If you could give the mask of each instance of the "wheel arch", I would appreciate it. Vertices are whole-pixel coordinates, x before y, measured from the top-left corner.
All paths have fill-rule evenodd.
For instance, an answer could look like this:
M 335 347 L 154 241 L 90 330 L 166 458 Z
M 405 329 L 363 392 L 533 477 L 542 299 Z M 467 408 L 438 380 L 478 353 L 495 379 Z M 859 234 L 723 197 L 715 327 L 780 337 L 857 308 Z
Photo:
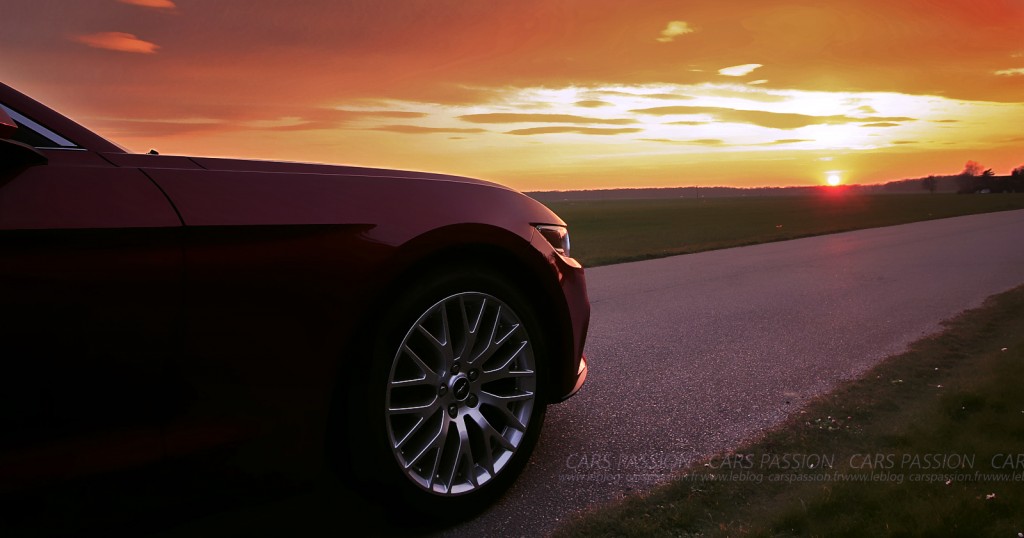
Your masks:
M 530 300 L 544 329 L 543 337 L 548 348 L 556 357 L 545 381 L 550 403 L 560 401 L 563 388 L 576 373 L 571 364 L 573 351 L 572 327 L 568 308 L 559 285 L 558 268 L 531 244 L 532 236 L 524 237 L 500 227 L 482 224 L 464 224 L 444 227 L 422 234 L 400 246 L 381 269 L 378 287 L 371 295 L 376 298 L 352 335 L 366 334 L 376 329 L 374 323 L 388 306 L 426 275 L 460 265 L 474 265 L 497 274 L 512 284 Z M 533 234 L 532 228 L 526 232 Z

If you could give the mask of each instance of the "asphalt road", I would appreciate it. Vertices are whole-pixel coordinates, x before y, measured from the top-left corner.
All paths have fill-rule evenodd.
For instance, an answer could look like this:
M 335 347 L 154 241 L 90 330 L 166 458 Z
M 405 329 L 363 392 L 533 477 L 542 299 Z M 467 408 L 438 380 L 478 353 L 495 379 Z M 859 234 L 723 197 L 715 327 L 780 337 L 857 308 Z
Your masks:
M 576 512 L 654 485 L 693 460 L 732 448 L 782 421 L 809 399 L 860 373 L 923 336 L 939 331 L 941 321 L 982 303 L 987 296 L 1024 284 L 1024 210 L 925 222 L 589 269 L 587 275 L 593 319 L 586 350 L 592 368 L 586 385 L 574 399 L 549 408 L 544 433 L 528 468 L 503 500 L 477 519 L 437 534 L 448 537 L 544 535 Z

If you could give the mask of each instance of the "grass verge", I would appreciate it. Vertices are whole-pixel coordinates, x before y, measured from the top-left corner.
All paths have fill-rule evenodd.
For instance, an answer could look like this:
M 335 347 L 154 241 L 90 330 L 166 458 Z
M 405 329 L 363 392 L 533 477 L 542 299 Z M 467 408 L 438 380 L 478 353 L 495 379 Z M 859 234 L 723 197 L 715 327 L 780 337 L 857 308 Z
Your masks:
M 1024 286 L 989 299 L 983 306 L 946 323 L 944 332 L 913 344 L 906 353 L 888 359 L 861 377 L 818 399 L 757 441 L 697 463 L 665 485 L 645 494 L 596 508 L 566 523 L 556 532 L 556 537 L 597 536 L 1015 536 L 1024 531 L 1024 399 L 1020 396 L 1024 360 Z
M 808 196 L 579 201 L 575 202 L 552 202 L 547 204 L 569 224 L 573 242 L 573 256 L 589 267 L 810 236 L 971 214 L 1024 208 L 1024 194 L 961 195 L 949 194 L 874 195 L 852 194 L 841 191 L 823 191 L 822 195 Z

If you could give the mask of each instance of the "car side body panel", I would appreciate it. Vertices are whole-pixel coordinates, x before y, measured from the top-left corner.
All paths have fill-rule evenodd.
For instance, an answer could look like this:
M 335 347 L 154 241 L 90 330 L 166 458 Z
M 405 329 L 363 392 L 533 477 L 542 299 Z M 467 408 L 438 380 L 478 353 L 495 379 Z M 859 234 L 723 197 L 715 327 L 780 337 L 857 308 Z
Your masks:
M 253 162 L 245 162 L 249 170 L 184 170 L 148 167 L 143 169 L 174 203 L 186 226 L 185 355 L 174 370 L 175 394 L 211 394 L 218 385 L 217 399 L 179 401 L 180 432 L 172 428 L 168 450 L 177 451 L 176 435 L 196 443 L 195 428 L 208 433 L 211 445 L 231 436 L 320 440 L 335 389 L 366 368 L 362 343 L 391 288 L 401 288 L 419 263 L 446 263 L 437 254 L 472 255 L 473 248 L 514 253 L 509 260 L 529 260 L 516 275 L 528 287 L 558 282 L 544 275 L 569 270 L 530 223 L 560 224 L 560 220 L 542 205 L 514 191 L 483 182 L 435 175 L 423 178 L 411 173 L 371 176 L 356 168 L 353 173 L 325 173 L 333 167 L 293 165 L 296 170 L 317 170 L 313 173 L 255 172 Z M 560 334 L 573 334 L 569 303 L 551 302 L 548 313 Z M 556 374 L 558 400 L 571 390 L 577 362 L 559 359 L 555 364 L 569 364 Z M 569 357 L 579 345 L 571 340 L 557 345 Z M 547 298 L 564 296 L 555 287 L 537 295 Z M 287 448 L 276 445 L 265 449 L 277 453 Z M 537 248 L 546 248 L 551 256 L 540 256 Z M 296 421 L 294 415 L 317 420 Z M 234 160 L 224 167 L 239 167 Z M 246 417 L 231 410 L 246 410 Z M 280 420 L 265 420 L 269 413 Z

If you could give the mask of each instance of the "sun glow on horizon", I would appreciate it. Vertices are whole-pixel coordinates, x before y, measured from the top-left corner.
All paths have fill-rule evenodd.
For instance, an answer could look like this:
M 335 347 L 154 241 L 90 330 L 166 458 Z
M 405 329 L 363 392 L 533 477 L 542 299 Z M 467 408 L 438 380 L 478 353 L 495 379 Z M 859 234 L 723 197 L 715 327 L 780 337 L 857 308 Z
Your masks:
M 1010 139 L 1014 134 L 1012 123 L 994 121 L 998 114 L 1011 114 L 1024 121 L 1024 112 L 1013 106 L 936 97 L 887 93 L 778 90 L 735 84 L 683 84 L 487 88 L 486 98 L 463 106 L 396 100 L 331 105 L 355 117 L 334 131 L 340 136 L 357 133 L 394 140 L 387 147 L 402 143 L 401 166 L 423 168 L 422 162 L 431 162 L 429 169 L 490 178 L 523 189 L 605 188 L 629 183 L 607 181 L 612 174 L 643 181 L 643 186 L 672 186 L 682 184 L 726 184 L 717 174 L 670 176 L 698 167 L 730 167 L 734 173 L 742 167 L 727 162 L 741 160 L 761 163 L 751 171 L 775 171 L 775 178 L 736 184 L 753 186 L 784 182 L 797 175 L 811 162 L 832 161 L 867 176 L 854 161 L 883 152 L 931 151 L 953 144 L 963 145 L 964 130 L 984 129 Z M 844 183 L 845 172 L 827 171 L 824 183 L 835 186 Z M 396 153 L 391 151 L 386 157 L 394 161 Z M 387 163 L 372 161 L 367 165 L 383 165 Z
M 845 171 L 823 171 L 825 185 L 840 185 L 849 170 L 868 183 L 907 177 L 908 172 L 883 168 L 882 162 L 916 152 L 920 164 L 935 163 L 928 153 L 946 151 L 953 145 L 969 152 L 993 147 L 969 142 L 981 133 L 1013 143 L 1016 123 L 1024 122 L 1024 109 L 1013 105 L 887 93 L 781 90 L 735 84 L 704 83 L 687 85 L 670 84 L 478 88 L 482 97 L 461 105 L 394 99 L 338 99 L 314 108 L 258 117 L 211 118 L 182 125 L 181 120 L 102 117 L 83 118 L 128 147 L 158 147 L 160 152 L 334 163 L 376 167 L 414 169 L 479 177 L 524 190 L 561 190 L 586 188 L 657 187 L 688 185 L 779 186 L 822 183 L 818 181 L 793 181 L 824 161 Z M 956 156 L 945 166 L 958 168 L 965 159 Z M 925 173 L 942 172 L 931 167 Z

